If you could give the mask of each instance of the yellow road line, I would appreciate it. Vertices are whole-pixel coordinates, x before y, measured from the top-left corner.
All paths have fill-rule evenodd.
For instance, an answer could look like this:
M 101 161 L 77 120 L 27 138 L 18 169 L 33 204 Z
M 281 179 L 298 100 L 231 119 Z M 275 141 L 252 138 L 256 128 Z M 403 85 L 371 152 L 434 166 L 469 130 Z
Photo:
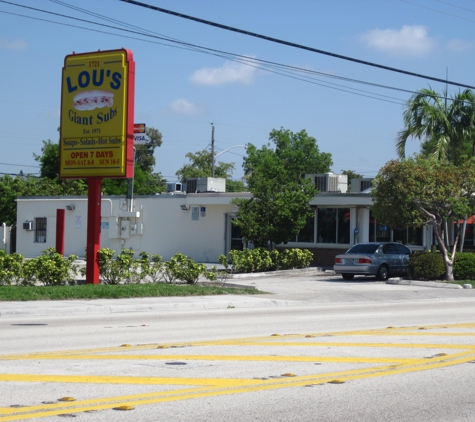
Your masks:
M 290 334 L 284 334 L 277 336 L 263 336 L 221 340 L 186 342 L 164 343 L 157 343 L 131 346 L 126 348 L 117 346 L 113 347 L 97 348 L 74 350 L 52 351 L 47 354 L 61 356 L 78 354 L 116 352 L 116 351 L 147 350 L 153 349 L 159 346 L 175 347 L 179 348 L 184 347 L 199 346 L 234 345 L 238 344 L 245 345 L 249 343 L 254 343 L 258 341 L 274 341 L 276 340 L 304 338 L 310 336 L 317 338 L 322 337 L 355 336 L 359 336 L 367 335 L 372 336 L 381 334 L 384 335 L 400 335 L 397 333 L 420 330 L 413 335 L 432 335 L 424 331 L 418 329 L 422 327 L 428 330 L 436 328 L 442 328 L 446 329 L 453 328 L 475 328 L 475 323 L 462 323 L 458 324 L 443 324 L 418 326 L 398 327 L 393 327 L 355 331 L 326 332 L 322 333 Z M 38 353 L 0 355 L 0 360 L 22 359 L 26 357 L 34 358 L 45 354 L 44 352 Z M 441 333 L 440 336 L 449 336 L 452 334 L 446 333 Z M 462 345 L 453 347 L 466 348 L 470 346 Z M 452 333 L 456 336 L 460 334 Z M 327 343 L 321 343 L 323 346 Z M 431 347 L 438 347 L 436 345 Z
M 241 355 L 184 355 L 180 354 L 172 355 L 121 355 L 79 355 L 67 356 L 43 355 L 27 358 L 16 359 L 19 360 L 169 360 L 173 361 L 182 360 L 224 361 L 273 361 L 296 362 L 313 362 L 317 361 L 322 362 L 355 363 L 412 363 L 420 360 L 420 358 L 401 358 L 383 357 L 379 358 L 357 357 L 308 356 L 297 356 Z
M 345 381 L 377 377 L 432 369 L 455 365 L 474 359 L 475 355 L 471 353 L 457 359 L 450 358 L 443 361 L 418 365 L 405 367 L 384 367 L 361 370 L 309 376 L 265 381 L 253 381 L 252 385 L 244 386 L 224 384 L 220 390 L 201 389 L 193 391 L 187 390 L 167 392 L 166 396 L 162 393 L 152 393 L 152 395 L 159 395 L 159 397 L 151 397 L 149 393 L 132 397 L 124 403 L 122 398 L 112 398 L 88 400 L 79 402 L 61 404 L 62 410 L 52 410 L 28 414 L 24 413 L 32 410 L 39 410 L 39 408 L 30 408 L 8 409 L 11 416 L 0 417 L 0 421 L 9 421 L 53 416 L 66 413 L 72 413 L 115 408 L 118 401 L 131 406 L 135 406 L 189 399 L 266 390 L 302 386 L 311 384 L 320 384 L 328 382 L 336 377 Z M 98 402 L 98 400 L 114 402 L 98 405 L 90 405 Z M 59 407 L 56 404 L 42 407 L 41 409 L 50 409 Z M 236 380 L 226 380 L 231 382 Z M 68 410 L 64 409 L 68 405 Z
M 123 376 L 104 376 L 82 375 L 55 375 L 33 374 L 0 374 L 0 381 L 13 382 L 39 382 L 62 383 L 78 383 L 101 384 L 120 384 L 159 385 L 197 385 L 218 386 L 230 383 L 238 385 L 246 385 L 255 383 L 255 381 L 246 379 L 234 379 L 231 381 L 226 378 L 184 378 L 162 377 L 145 377 Z
M 475 345 L 469 345 L 459 344 L 453 345 L 428 343 L 426 344 L 422 343 L 418 344 L 404 343 L 368 343 L 360 342 L 362 343 L 339 342 L 293 342 L 269 341 L 267 342 L 260 342 L 246 343 L 246 346 L 258 346 L 283 347 L 287 346 L 292 347 L 354 347 L 381 348 L 424 348 L 447 349 L 474 349 Z

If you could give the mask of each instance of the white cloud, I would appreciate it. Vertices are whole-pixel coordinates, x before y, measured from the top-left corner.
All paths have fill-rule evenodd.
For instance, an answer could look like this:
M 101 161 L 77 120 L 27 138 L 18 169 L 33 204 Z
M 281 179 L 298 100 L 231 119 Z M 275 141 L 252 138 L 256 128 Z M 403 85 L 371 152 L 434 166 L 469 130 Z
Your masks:
M 0 38 L 0 49 L 18 50 L 22 50 L 27 48 L 27 44 L 25 40 L 21 39 L 8 40 L 7 38 Z
M 191 82 L 198 85 L 221 85 L 234 83 L 249 84 L 253 82 L 256 71 L 256 68 L 248 65 L 234 62 L 226 62 L 222 67 L 214 68 L 205 68 L 195 71 L 190 78 Z
M 193 103 L 183 98 L 174 100 L 169 106 L 168 110 L 176 114 L 195 115 L 200 115 L 204 113 L 204 106 Z
M 361 36 L 361 40 L 374 49 L 395 55 L 405 55 L 414 56 L 427 54 L 434 48 L 436 43 L 428 34 L 426 27 L 417 25 L 404 25 L 400 30 L 388 29 L 383 30 L 379 29 L 372 30 L 367 32 Z

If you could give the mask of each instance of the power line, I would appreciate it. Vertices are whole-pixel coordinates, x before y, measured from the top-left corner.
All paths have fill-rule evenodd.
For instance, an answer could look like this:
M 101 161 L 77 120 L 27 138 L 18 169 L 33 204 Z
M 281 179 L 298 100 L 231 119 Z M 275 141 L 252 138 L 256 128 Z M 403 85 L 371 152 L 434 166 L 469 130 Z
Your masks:
M 147 30 L 148 33 L 117 27 L 45 10 L 22 5 L 4 0 L 0 0 L 0 2 L 6 3 L 20 7 L 79 21 L 154 38 L 181 45 L 179 47 L 168 44 L 155 42 L 139 38 L 121 35 L 119 34 L 82 27 L 34 17 L 0 11 L 0 13 L 4 13 L 66 26 L 133 39 L 140 41 L 149 42 L 176 48 L 180 48 L 212 55 L 260 69 L 268 72 L 324 87 L 356 95 L 400 105 L 404 104 L 405 100 L 400 99 L 376 93 L 358 89 L 334 83 L 321 81 L 318 79 L 304 76 L 298 77 L 291 74 L 297 72 L 318 75 L 325 77 L 387 89 L 416 94 L 415 91 L 344 77 L 282 64 L 275 62 L 265 60 L 200 46 L 175 39 L 161 34 L 157 35 L 152 35 L 157 33 Z M 105 20 L 111 22 L 115 22 L 127 27 L 140 29 L 139 27 L 117 20 L 56 0 L 49 0 L 52 2 Z M 283 69 L 281 73 L 273 69 Z M 437 98 L 452 100 L 441 96 Z
M 14 166 L 23 167 L 39 168 L 40 166 L 24 165 L 16 164 L 4 163 L 0 163 L 0 165 Z
M 361 64 L 411 76 L 417 77 L 434 81 L 466 88 L 475 89 L 475 87 L 457 82 L 446 80 L 399 69 L 362 60 L 314 48 L 291 42 L 263 35 L 210 21 L 172 11 L 170 10 L 132 0 L 119 0 L 128 3 L 138 6 L 190 20 L 234 32 L 266 40 L 272 42 L 289 46 L 329 56 Z
M 164 40 L 173 43 L 179 44 L 181 47 L 174 46 L 142 39 L 94 29 L 77 26 L 29 16 L 8 12 L 0 11 L 0 13 L 4 13 L 66 26 L 98 32 L 146 42 L 154 43 L 172 47 L 195 51 L 224 58 L 264 70 L 268 72 L 277 74 L 332 89 L 382 101 L 393 103 L 400 105 L 404 103 L 404 100 L 385 96 L 380 94 L 356 89 L 333 83 L 328 83 L 341 88 L 335 88 L 322 82 L 314 82 L 315 78 L 307 78 L 292 76 L 286 73 L 279 72 L 262 66 L 250 64 L 246 61 L 253 60 L 258 63 L 264 63 L 267 61 L 226 52 L 196 45 L 164 37 L 126 29 L 74 17 L 44 10 L 18 4 L 4 0 L 0 0 L 1 2 L 67 18 L 123 31 Z M 340 77 L 319 72 L 315 72 L 308 69 L 303 69 L 273 62 L 278 66 L 285 68 L 292 68 L 296 71 L 302 72 L 319 74 L 323 76 L 351 81 L 364 84 L 382 87 L 386 86 L 353 79 Z M 414 93 L 414 91 L 405 90 L 400 88 L 390 87 L 385 88 Z M 393 99 L 394 101 L 376 97 L 373 95 Z M 366 94 L 361 94 L 357 92 L 353 92 L 348 90 L 366 92 Z
M 413 5 L 418 7 L 436 12 L 460 19 L 472 22 L 475 22 L 475 20 L 468 18 L 467 18 L 453 14 L 446 12 L 433 8 L 426 6 L 421 5 L 407 0 L 399 0 L 402 2 Z M 457 7 L 459 6 L 452 5 L 452 6 Z M 469 10 L 471 9 L 467 9 L 465 10 Z M 440 2 L 443 3 L 445 2 Z M 448 4 L 450 3 L 445 3 Z
M 444 4 L 460 9 L 472 12 L 473 13 L 475 13 L 475 10 L 459 6 L 455 4 L 440 0 L 433 0 L 435 1 Z

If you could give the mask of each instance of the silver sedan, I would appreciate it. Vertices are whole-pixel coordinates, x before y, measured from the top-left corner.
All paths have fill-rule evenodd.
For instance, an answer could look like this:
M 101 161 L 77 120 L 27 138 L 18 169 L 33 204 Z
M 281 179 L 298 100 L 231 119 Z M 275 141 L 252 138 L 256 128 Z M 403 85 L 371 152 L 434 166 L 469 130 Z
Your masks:
M 381 242 L 370 242 L 357 244 L 351 248 L 344 254 L 340 254 L 335 257 L 334 271 L 342 276 L 345 280 L 352 280 L 355 275 L 376 276 L 378 280 L 386 281 L 390 276 L 397 275 L 406 275 L 408 270 L 409 257 L 412 252 L 409 248 L 399 243 Z

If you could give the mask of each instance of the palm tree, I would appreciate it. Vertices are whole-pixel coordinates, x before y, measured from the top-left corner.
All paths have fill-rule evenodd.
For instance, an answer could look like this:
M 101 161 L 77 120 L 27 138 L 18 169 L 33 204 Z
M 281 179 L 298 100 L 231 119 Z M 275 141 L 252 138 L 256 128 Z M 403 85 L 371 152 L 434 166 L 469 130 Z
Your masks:
M 442 96 L 430 88 L 418 90 L 406 104 L 406 109 L 403 114 L 405 129 L 399 132 L 396 145 L 396 149 L 400 158 L 404 158 L 407 139 L 413 137 L 422 140 L 421 153 L 428 156 L 433 156 L 436 160 L 445 161 L 458 165 L 466 158 L 470 156 L 475 156 L 475 94 L 468 89 L 458 93 L 449 100 L 451 104 L 447 104 L 447 91 L 443 92 Z

